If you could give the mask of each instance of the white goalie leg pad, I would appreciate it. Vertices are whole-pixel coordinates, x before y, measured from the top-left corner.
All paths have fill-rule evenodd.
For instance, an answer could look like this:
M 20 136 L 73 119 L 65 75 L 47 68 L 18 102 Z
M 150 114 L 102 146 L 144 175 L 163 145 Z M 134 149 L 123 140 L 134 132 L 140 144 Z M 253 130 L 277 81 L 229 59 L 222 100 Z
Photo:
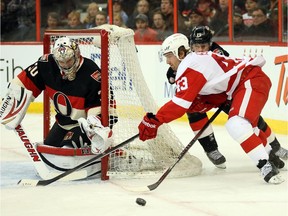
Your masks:
M 88 138 L 90 139 L 91 143 L 91 151 L 93 154 L 97 154 L 102 153 L 111 145 L 111 143 L 108 138 L 110 133 L 110 128 L 108 127 L 104 127 L 101 122 L 99 118 L 95 116 L 89 116 L 88 115 L 87 120 L 83 118 L 79 118 L 78 121 L 81 128 L 82 132 L 85 132 Z
M 0 123 L 4 125 L 9 129 L 13 129 L 17 127 L 21 122 L 24 117 L 29 106 L 32 100 L 33 100 L 32 91 L 26 89 L 16 84 L 10 82 L 7 93 L 4 99 L 1 104 L 0 115 Z
M 233 116 L 227 121 L 226 125 L 225 125 L 228 132 L 233 139 L 239 143 L 241 143 L 250 137 L 254 132 L 252 126 L 249 121 L 239 116 Z

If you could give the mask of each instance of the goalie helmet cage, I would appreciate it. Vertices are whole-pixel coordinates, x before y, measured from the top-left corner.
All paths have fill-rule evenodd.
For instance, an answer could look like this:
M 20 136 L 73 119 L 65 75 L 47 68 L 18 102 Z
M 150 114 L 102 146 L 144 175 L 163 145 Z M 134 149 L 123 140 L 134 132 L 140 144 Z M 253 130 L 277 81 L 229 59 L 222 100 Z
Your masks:
M 110 117 L 116 115 L 115 110 L 110 107 L 116 107 L 118 121 L 113 127 L 112 146 L 116 145 L 138 133 L 138 126 L 146 112 L 156 112 L 158 108 L 150 92 L 146 83 L 138 60 L 136 47 L 134 41 L 134 30 L 108 25 L 103 25 L 98 28 L 81 30 L 47 31 L 44 36 L 44 53 L 51 53 L 51 49 L 56 39 L 63 36 L 67 36 L 74 39 L 78 42 L 82 56 L 92 59 L 101 67 L 101 109 L 103 125 L 107 126 L 114 120 Z M 143 142 L 137 139 L 124 147 L 112 153 L 102 161 L 102 181 L 111 178 L 133 178 L 158 177 L 175 161 L 182 150 L 185 146 L 178 139 L 170 128 L 168 124 L 164 124 L 159 128 L 157 138 Z M 188 153 L 177 165 L 169 177 L 182 177 L 198 175 L 201 171 L 202 167 L 201 161 L 196 157 Z M 44 91 L 44 139 L 48 133 L 50 126 L 52 108 L 50 101 Z M 110 100 L 112 96 L 114 100 Z

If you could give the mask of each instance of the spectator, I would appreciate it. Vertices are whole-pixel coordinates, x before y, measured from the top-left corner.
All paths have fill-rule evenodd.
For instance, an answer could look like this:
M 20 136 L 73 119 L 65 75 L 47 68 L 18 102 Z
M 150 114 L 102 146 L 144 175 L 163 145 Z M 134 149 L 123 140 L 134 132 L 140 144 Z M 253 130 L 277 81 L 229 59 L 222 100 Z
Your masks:
M 68 14 L 68 25 L 65 27 L 68 29 L 81 29 L 85 28 L 83 24 L 80 19 L 80 12 L 76 11 L 73 11 Z
M 169 36 L 174 32 L 166 28 L 166 25 L 163 14 L 162 15 L 161 11 L 155 11 L 153 15 L 153 28 L 158 34 L 158 39 L 159 41 L 163 41 Z
M 59 14 L 56 12 L 49 12 L 47 16 L 47 22 L 45 27 L 43 28 L 41 28 L 41 38 L 43 38 L 44 34 L 45 31 L 48 30 L 58 29 L 61 28 L 62 25 L 60 19 Z
M 161 0 L 161 12 L 163 13 L 167 28 L 168 29 L 174 32 L 174 16 L 173 11 L 174 13 L 173 4 L 173 0 Z M 179 11 L 178 16 L 178 32 L 185 33 L 186 29 L 184 16 L 183 18 Z
M 179 0 L 178 3 L 178 7 L 179 11 L 184 17 L 189 15 L 191 11 L 191 8 L 195 8 L 195 7 L 197 0 Z
M 70 12 L 78 9 L 79 7 L 80 9 L 80 1 L 74 0 L 43 0 L 39 1 L 41 2 L 41 26 L 45 26 L 46 24 L 46 19 L 48 15 L 49 12 L 53 11 L 58 13 L 62 22 L 67 24 L 68 22 L 67 17 Z
M 138 14 L 145 14 L 148 18 L 149 27 L 150 26 L 152 26 L 153 22 L 149 18 L 151 17 L 149 12 L 150 6 L 149 2 L 146 0 L 139 0 L 136 6 L 135 10 L 132 15 L 128 18 L 127 25 L 127 27 L 131 28 L 135 30 L 136 28 L 136 23 L 135 19 Z
M 243 21 L 243 19 L 240 9 L 236 10 L 235 8 L 233 16 L 234 32 L 234 40 L 238 41 L 239 39 L 248 27 L 246 27 Z
M 191 10 L 188 16 L 188 21 L 186 22 L 185 23 L 187 27 L 187 31 L 189 33 L 185 35 L 188 37 L 189 37 L 193 28 L 197 26 L 203 26 L 207 25 L 206 21 L 204 17 L 200 11 L 196 8 L 195 8 Z
M 17 18 L 17 14 L 12 13 L 8 13 L 7 10 L 7 5 L 5 1 L 3 0 L 1 0 L 1 41 L 9 41 L 9 33 L 18 25 Z
M 245 7 L 246 13 L 243 14 L 242 17 L 243 15 L 243 20 L 244 24 L 248 27 L 250 27 L 253 23 L 252 13 L 255 8 L 257 8 L 258 4 L 257 0 L 246 0 L 245 3 Z
M 125 4 L 122 4 L 122 8 L 126 13 L 128 16 L 128 20 L 129 18 L 133 13 L 136 7 L 138 0 L 125 0 Z
M 273 24 L 269 18 L 267 18 L 267 12 L 265 8 L 261 7 L 258 7 L 253 10 L 252 14 L 253 20 L 253 24 L 243 33 L 243 37 L 244 35 L 246 40 L 248 38 L 252 40 L 269 41 L 276 41 L 277 39 L 277 32 L 273 31 L 274 27 Z
M 228 30 L 227 32 L 228 26 L 228 5 L 229 1 L 227 0 L 219 0 L 219 8 L 214 16 L 211 20 L 209 27 L 215 32 L 215 37 L 220 36 L 224 36 L 228 37 Z
M 107 24 L 107 15 L 104 11 L 101 11 L 97 12 L 97 13 L 95 17 L 95 23 L 96 27 L 104 24 Z
M 277 26 L 278 22 L 278 0 L 270 0 L 269 4 L 267 8 L 268 12 L 267 13 L 268 17 L 272 22 L 274 26 Z M 287 17 L 287 13 L 284 12 L 283 14 L 286 14 Z M 285 20 L 285 17 L 282 19 Z M 278 30 L 276 29 L 275 29 L 276 31 Z M 287 3 L 286 6 L 287 8 Z
M 157 32 L 148 26 L 148 17 L 144 14 L 139 14 L 136 18 L 136 29 L 134 37 L 135 42 L 154 42 L 159 41 L 158 38 Z
M 149 5 L 150 11 L 154 11 L 156 9 L 160 9 L 161 3 L 161 1 L 159 0 L 149 0 L 149 3 L 150 7 Z
M 210 24 L 212 18 L 215 16 L 216 12 L 215 6 L 213 1 L 211 0 L 198 0 L 196 5 L 197 9 L 201 12 L 205 19 L 208 25 Z
M 127 28 L 127 27 L 124 23 L 123 19 L 120 13 L 114 13 L 113 16 L 113 24 L 119 26 L 120 27 Z
M 245 10 L 245 1 L 241 0 L 234 0 L 234 8 L 236 8 L 240 10 L 241 11 L 241 15 Z
M 86 29 L 88 29 L 94 27 L 95 27 L 96 23 L 95 25 L 95 19 L 96 15 L 99 10 L 99 7 L 97 3 L 93 2 L 89 4 L 87 8 L 87 15 L 84 19 L 83 23 Z
M 128 20 L 128 16 L 124 10 L 122 8 L 122 1 L 124 0 L 113 0 L 113 13 L 120 13 L 121 16 L 125 25 L 126 25 L 126 24 Z
M 174 30 L 174 26 L 173 9 L 173 1 L 169 0 L 161 0 L 161 11 L 164 16 L 164 17 L 166 24 L 166 25 L 168 29 L 173 31 Z
M 9 38 L 12 41 L 32 41 L 36 40 L 35 27 L 35 1 L 33 0 L 24 0 L 20 1 L 16 0 L 12 0 L 8 3 L 7 8 L 7 12 L 12 15 L 14 15 L 17 20 L 17 24 L 14 28 L 13 33 L 12 31 L 10 35 Z

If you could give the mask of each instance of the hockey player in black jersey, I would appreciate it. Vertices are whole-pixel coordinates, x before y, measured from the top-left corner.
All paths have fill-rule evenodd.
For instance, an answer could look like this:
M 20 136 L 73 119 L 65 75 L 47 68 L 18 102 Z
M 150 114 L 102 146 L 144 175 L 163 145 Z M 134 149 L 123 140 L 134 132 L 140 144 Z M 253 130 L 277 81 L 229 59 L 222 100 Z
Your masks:
M 191 50 L 195 52 L 201 52 L 212 51 L 222 55 L 229 56 L 229 53 L 225 50 L 218 44 L 212 41 L 213 34 L 208 26 L 196 26 L 192 31 L 190 36 L 190 40 Z M 207 132 L 198 139 L 198 140 L 201 145 L 206 153 L 209 159 L 216 167 L 221 168 L 226 168 L 225 164 L 226 160 L 224 156 L 220 152 L 218 149 L 218 145 L 214 135 L 211 125 L 206 131 Z M 279 159 L 279 157 L 285 160 L 288 160 L 288 150 L 287 150 L 280 146 L 280 144 L 274 134 L 270 128 L 261 116 L 258 122 L 258 127 L 265 133 L 272 148 L 270 158 L 278 168 L 283 168 L 285 165 L 283 161 Z M 193 113 L 189 112 L 187 114 L 190 126 L 192 130 L 196 132 L 201 129 L 203 125 L 207 121 L 208 117 L 206 113 L 194 112 Z M 176 73 L 170 67 L 166 74 L 169 83 L 174 85 Z M 224 112 L 228 113 L 230 108 L 229 106 L 225 106 Z
M 101 71 L 97 64 L 90 59 L 81 56 L 78 44 L 73 40 L 67 37 L 62 37 L 57 39 L 53 47 L 51 54 L 46 54 L 41 57 L 34 63 L 21 72 L 11 83 L 10 88 L 23 89 L 32 94 L 30 98 L 24 102 L 26 109 L 31 101 L 33 101 L 45 89 L 50 99 L 53 104 L 56 112 L 56 120 L 48 135 L 43 144 L 58 147 L 69 146 L 77 148 L 83 147 L 84 144 L 91 145 L 91 152 L 95 154 L 105 151 L 110 146 L 107 146 L 107 140 L 111 133 L 111 128 L 105 127 L 101 124 Z M 15 128 L 21 121 L 26 111 L 24 109 L 21 115 L 18 119 L 5 123 L 6 127 Z M 117 123 L 117 115 L 112 119 L 116 120 L 112 123 Z

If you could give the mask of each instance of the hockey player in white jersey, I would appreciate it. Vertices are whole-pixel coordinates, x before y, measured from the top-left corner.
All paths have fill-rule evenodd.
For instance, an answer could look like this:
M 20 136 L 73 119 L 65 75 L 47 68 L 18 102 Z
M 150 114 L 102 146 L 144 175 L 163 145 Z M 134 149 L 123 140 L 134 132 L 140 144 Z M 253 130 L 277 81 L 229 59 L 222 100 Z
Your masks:
M 269 153 L 272 149 L 267 144 L 267 138 L 264 133 L 257 127 L 258 120 L 261 112 L 267 100 L 271 86 L 271 82 L 267 75 L 263 72 L 261 67 L 265 64 L 265 59 L 261 56 L 254 58 L 245 58 L 241 59 L 231 58 L 211 52 L 194 52 L 187 54 L 187 48 L 188 40 L 185 35 L 177 33 L 170 36 L 163 42 L 162 47 L 166 61 L 173 70 L 177 71 L 176 76 L 176 93 L 171 100 L 159 109 L 156 115 L 148 112 L 138 127 L 141 141 L 156 138 L 158 127 L 164 123 L 168 123 L 180 117 L 195 105 L 194 103 L 198 95 L 205 96 L 210 109 L 213 107 L 218 107 L 226 101 L 231 101 L 231 107 L 226 125 L 227 130 L 233 139 L 239 143 L 244 151 L 251 159 L 259 169 L 265 181 L 269 183 L 276 184 L 282 183 L 285 180 L 279 175 L 279 171 L 269 159 Z

